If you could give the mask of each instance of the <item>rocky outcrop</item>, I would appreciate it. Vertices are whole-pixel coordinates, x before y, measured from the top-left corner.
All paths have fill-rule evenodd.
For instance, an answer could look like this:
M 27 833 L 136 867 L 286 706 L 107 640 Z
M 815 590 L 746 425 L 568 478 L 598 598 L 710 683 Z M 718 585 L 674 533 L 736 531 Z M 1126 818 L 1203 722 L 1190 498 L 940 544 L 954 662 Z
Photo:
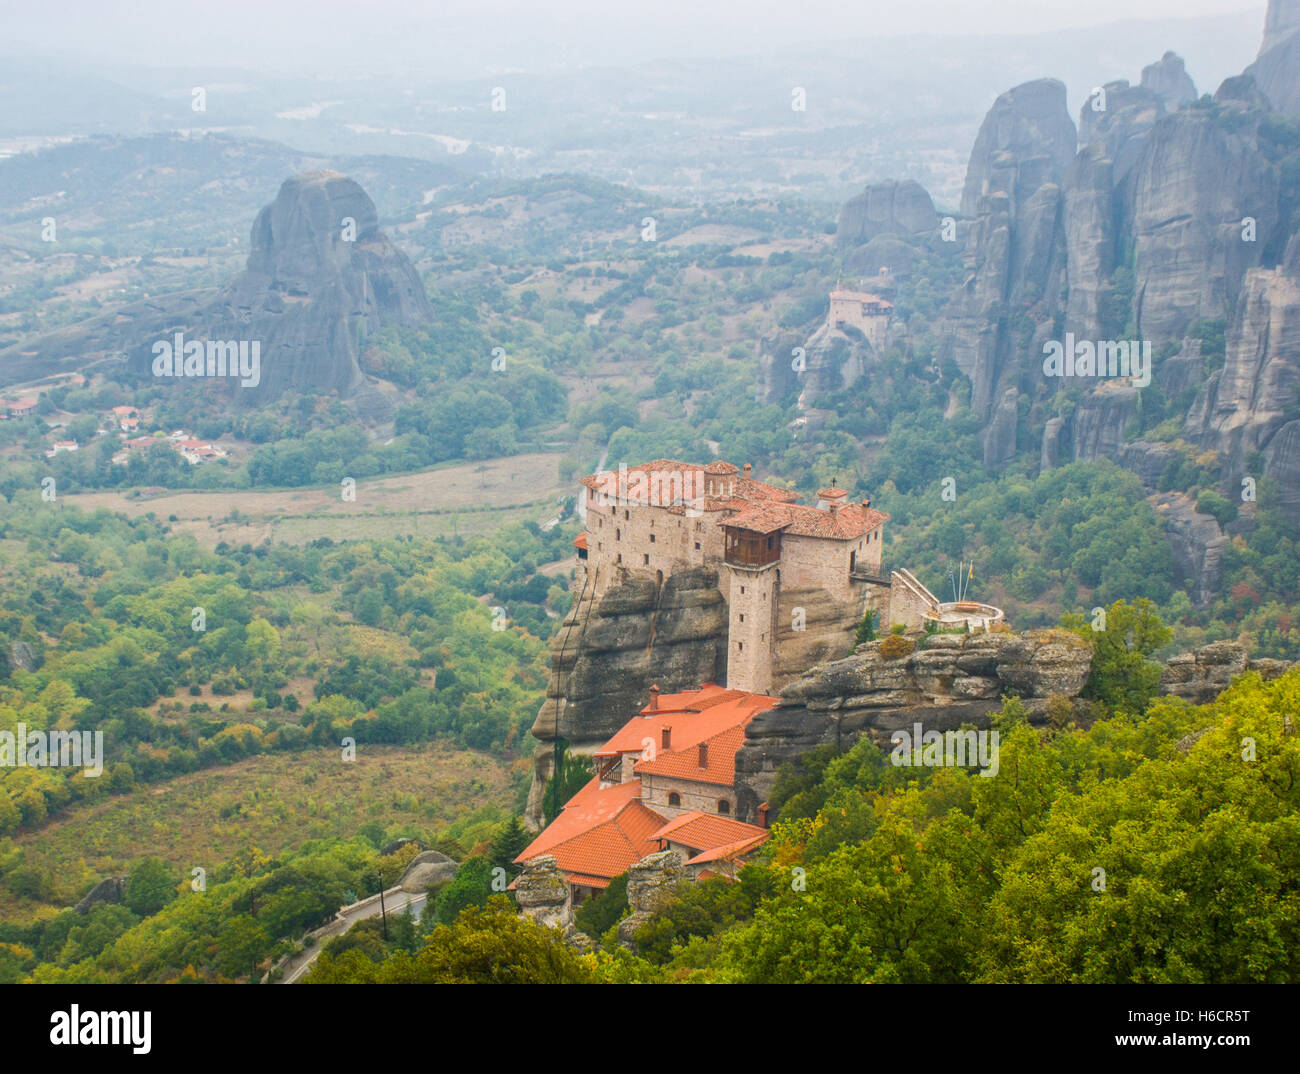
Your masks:
M 892 660 L 881 656 L 881 642 L 864 643 L 849 657 L 815 667 L 782 691 L 779 706 L 756 716 L 747 727 L 745 741 L 736 758 L 738 819 L 754 821 L 757 806 L 768 798 L 780 767 L 821 744 L 847 749 L 864 733 L 883 743 L 891 731 L 921 723 L 926 730 L 950 731 L 966 723 L 987 727 L 989 713 L 999 710 L 1003 695 L 1022 697 L 1033 718 L 1044 718 L 1048 699 L 1056 693 L 1072 699 L 1080 694 L 1091 669 L 1091 648 L 1078 636 L 1062 631 L 1032 631 L 1024 633 L 940 634 L 919 637 L 914 652 Z
M 1218 591 L 1223 573 L 1222 559 L 1230 541 L 1215 518 L 1197 512 L 1194 500 L 1186 492 L 1159 493 L 1151 498 L 1157 513 L 1161 519 L 1174 557 L 1176 579 L 1186 587 L 1189 597 L 1198 605 L 1206 605 Z
M 1027 314 L 1039 334 L 1047 329 L 1064 281 L 1064 246 L 1061 228 L 1065 176 L 1075 155 L 1076 131 L 1067 111 L 1065 86 L 1056 80 L 1042 80 L 1022 85 L 1000 96 L 984 121 L 972 151 L 961 203 L 962 214 L 972 218 L 964 250 L 966 280 L 943 316 L 942 350 L 972 382 L 971 409 L 986 422 L 1002 411 L 995 429 L 982 438 L 984 462 L 991 466 L 1005 462 L 1016 441 L 1004 428 L 1009 391 L 1019 392 L 1018 341 L 1010 320 Z
M 235 387 L 233 379 L 191 378 L 165 381 L 167 390 L 221 392 L 234 405 L 256 407 L 288 391 L 337 392 L 368 419 L 381 420 L 392 412 L 391 400 L 360 369 L 357 358 L 367 336 L 384 326 L 426 324 L 434 315 L 420 279 L 410 261 L 379 229 L 375 205 L 359 184 L 335 172 L 315 172 L 285 180 L 275 200 L 258 214 L 251 231 L 251 249 L 245 270 L 221 292 L 198 291 L 150 299 L 42 337 L 0 353 L 1 374 L 10 382 L 82 366 L 91 358 L 120 356 L 139 379 L 152 382 L 153 345 L 183 333 L 187 341 L 242 341 L 260 344 L 260 381 L 255 385 Z
M 1225 460 L 1224 486 L 1239 495 L 1242 477 L 1268 477 L 1276 482 L 1280 504 L 1290 518 L 1300 523 L 1300 357 L 1300 235 L 1290 241 L 1283 264 L 1278 269 L 1254 269 L 1247 274 L 1243 294 L 1228 329 L 1224 367 L 1205 383 L 1186 419 L 1183 436 L 1197 445 L 1219 451 Z M 1263 458 L 1263 473 L 1251 473 L 1251 462 Z
M 419 278 L 409 260 L 379 231 L 376 206 L 357 183 L 334 172 L 316 172 L 286 180 L 273 203 L 261 210 L 251 230 L 251 249 L 246 269 L 220 297 L 206 316 L 208 338 L 262 340 L 261 385 L 235 394 L 251 403 L 263 403 L 289 390 L 356 395 L 366 384 L 357 361 L 363 338 L 386 325 L 416 325 L 432 320 L 432 310 Z
M 651 579 L 632 577 L 611 589 L 597 602 L 590 595 L 590 586 L 580 595 L 553 641 L 551 655 L 552 672 L 546 699 L 531 732 L 540 742 L 535 754 L 534 775 L 526 815 L 530 826 L 540 827 L 542 794 L 552 771 L 555 738 L 564 738 L 575 753 L 590 752 L 603 743 L 645 704 L 652 684 L 667 692 L 696 688 L 702 683 L 725 681 L 729 614 L 714 570 L 697 568 L 671 574 L 660 587 Z
M 1074 461 L 1094 461 L 1100 459 L 1118 459 L 1127 436 L 1128 425 L 1138 415 L 1139 389 L 1117 382 L 1109 382 L 1101 385 L 1080 399 L 1073 418 L 1073 439 Z
M 1239 644 L 1224 641 L 1209 644 L 1194 651 L 1172 657 L 1167 663 L 1161 677 L 1161 689 L 1164 693 L 1182 698 L 1195 704 L 1205 704 L 1211 702 L 1230 685 L 1233 679 L 1247 671 L 1257 672 L 1266 681 L 1279 677 L 1292 667 L 1290 662 L 1272 659 L 1251 660 L 1245 647 Z
M 1183 59 L 1171 51 L 1167 51 L 1159 61 L 1144 68 L 1141 77 L 1141 87 L 1159 96 L 1168 111 L 1174 111 L 1197 99 L 1195 84 L 1186 72 Z
M 398 883 L 403 891 L 414 893 L 422 893 L 433 887 L 450 881 L 454 878 L 459 867 L 457 862 L 446 855 L 434 850 L 420 852 L 411 860 Z
M 627 898 L 631 913 L 619 923 L 617 934 L 619 942 L 635 952 L 635 934 L 654 914 L 673 900 L 678 885 L 685 877 L 680 858 L 674 851 L 663 851 L 644 858 L 628 869 Z
M 1134 314 L 1140 337 L 1159 343 L 1182 339 L 1195 321 L 1228 317 L 1247 271 L 1258 265 L 1261 254 L 1278 223 L 1278 178 L 1275 168 L 1259 150 L 1255 130 L 1262 113 L 1254 112 L 1236 89 L 1222 87 L 1216 100 L 1223 115 L 1208 109 L 1188 109 L 1162 119 L 1152 130 L 1133 178 L 1132 239 L 1135 249 Z M 1254 219 L 1258 241 L 1243 241 L 1243 219 Z
M 127 882 L 127 877 L 110 877 L 99 882 L 73 907 L 78 914 L 86 914 L 94 906 L 100 904 L 121 904 L 125 897 Z
M 546 855 L 530 860 L 515 881 L 515 898 L 521 914 L 545 926 L 559 930 L 566 935 L 574 931 L 571 889 L 554 856 Z
M 867 185 L 863 193 L 849 200 L 840 210 L 835 238 L 836 245 L 845 250 L 845 267 L 853 272 L 874 273 L 883 265 L 889 265 L 895 274 L 910 268 L 909 243 L 934 239 L 938 225 L 938 218 L 930 195 L 918 182 L 910 181 L 891 181 Z
M 1256 62 L 1246 69 L 1246 74 L 1251 75 L 1275 109 L 1294 114 L 1300 113 L 1300 0 L 1270 0 L 1260 52 Z

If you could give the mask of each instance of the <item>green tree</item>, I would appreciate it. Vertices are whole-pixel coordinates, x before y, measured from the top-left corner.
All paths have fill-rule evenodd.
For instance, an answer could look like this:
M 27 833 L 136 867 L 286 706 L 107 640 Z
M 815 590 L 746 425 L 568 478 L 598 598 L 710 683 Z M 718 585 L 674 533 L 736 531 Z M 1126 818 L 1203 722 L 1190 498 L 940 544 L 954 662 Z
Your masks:
M 129 872 L 124 900 L 129 909 L 143 918 L 155 914 L 175 898 L 176 894 L 177 879 L 168 865 L 156 857 L 149 857 L 136 862 Z

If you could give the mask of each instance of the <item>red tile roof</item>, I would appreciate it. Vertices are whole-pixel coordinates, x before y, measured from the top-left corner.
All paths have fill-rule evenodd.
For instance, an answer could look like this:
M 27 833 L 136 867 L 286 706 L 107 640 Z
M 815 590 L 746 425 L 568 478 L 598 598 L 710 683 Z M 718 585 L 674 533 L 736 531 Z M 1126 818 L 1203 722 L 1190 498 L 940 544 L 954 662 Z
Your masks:
M 744 728 L 757 713 L 775 707 L 778 698 L 708 684 L 698 690 L 660 696 L 655 710 L 646 705 L 639 716 L 628 722 L 595 753 L 596 758 L 608 758 L 627 753 L 647 752 L 647 739 L 653 745 L 653 758 L 636 762 L 635 772 L 675 776 L 700 782 L 729 786 L 734 783 L 734 757 L 744 738 Z M 699 746 L 702 742 L 708 744 L 705 768 L 699 767 Z M 663 748 L 663 730 L 669 728 L 670 742 L 668 749 Z
M 694 809 L 672 820 L 651 835 L 649 841 L 675 843 L 693 850 L 698 857 L 704 854 L 712 854 L 707 858 L 701 857 L 701 862 L 723 857 L 723 852 L 739 849 L 749 849 L 762 843 L 770 833 L 767 829 L 727 817 L 719 817 Z
M 727 476 L 739 473 L 733 464 L 717 461 L 704 466 L 677 460 L 659 459 L 620 470 L 608 470 L 581 478 L 579 483 L 594 491 L 603 491 L 611 495 L 629 491 L 623 484 L 632 485 L 630 477 L 620 477 L 620 473 L 630 475 L 635 473 L 658 474 L 661 482 L 665 476 L 681 474 L 681 489 L 688 500 L 698 495 L 703 502 L 698 506 L 705 510 L 719 510 L 728 500 L 737 499 L 743 503 L 772 500 L 786 502 L 798 499 L 799 493 L 745 477 L 735 477 L 730 484 L 734 491 L 725 498 L 707 497 L 703 495 L 705 487 L 704 474 Z
M 575 548 L 582 550 L 587 550 L 588 546 L 587 539 L 587 532 L 585 530 L 576 537 L 572 543 Z
M 768 834 L 765 830 L 762 836 L 738 840 L 732 843 L 706 849 L 687 860 L 686 865 L 694 865 L 723 860 L 737 860 L 758 847 L 766 840 Z
M 565 805 L 560 814 L 514 861 L 522 863 L 546 854 L 553 855 L 562 870 L 569 874 L 609 879 L 621 874 L 645 855 L 645 842 L 650 833 L 663 825 L 664 818 L 640 802 L 641 785 L 637 780 L 602 788 L 598 778 L 593 778 Z
M 736 515 L 720 519 L 717 525 L 742 529 L 764 534 L 780 529 L 793 535 L 838 540 L 851 540 L 880 528 L 890 516 L 863 504 L 847 504 L 833 512 L 797 504 L 762 504 L 750 506 Z

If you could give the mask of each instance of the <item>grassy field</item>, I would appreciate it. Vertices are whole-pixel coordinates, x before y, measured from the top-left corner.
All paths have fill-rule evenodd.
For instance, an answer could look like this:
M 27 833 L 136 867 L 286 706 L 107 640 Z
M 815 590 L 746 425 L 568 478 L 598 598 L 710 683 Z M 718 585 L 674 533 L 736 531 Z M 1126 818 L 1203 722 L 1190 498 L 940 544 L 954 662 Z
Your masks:
M 193 534 L 208 549 L 223 541 L 233 544 L 272 542 L 302 544 L 320 537 L 342 540 L 412 535 L 431 537 L 488 533 L 511 521 L 532 520 L 542 522 L 556 515 L 561 497 L 575 494 L 571 482 L 559 480 L 559 453 L 534 453 L 478 462 L 457 463 L 405 475 L 358 480 L 353 501 L 343 501 L 339 489 L 315 487 L 269 491 L 189 491 L 137 498 L 118 492 L 79 493 L 60 498 L 87 511 L 102 507 L 136 516 L 152 513 L 161 520 L 176 516 L 172 532 Z
M 270 857 L 315 838 L 347 838 L 368 823 L 414 825 L 426 832 L 436 831 L 488 805 L 513 809 L 516 781 L 531 764 L 438 744 L 409 747 L 360 746 L 355 762 L 343 763 L 336 748 L 263 755 L 225 767 L 203 770 L 74 810 L 38 829 L 7 841 L 4 852 L 21 849 L 23 864 L 49 870 L 55 890 L 49 903 L 36 903 L 0 889 L 0 920 L 29 921 L 74 903 L 97 879 L 123 874 L 132 859 L 154 854 L 177 868 L 179 877 L 198 865 L 210 870 L 251 845 Z

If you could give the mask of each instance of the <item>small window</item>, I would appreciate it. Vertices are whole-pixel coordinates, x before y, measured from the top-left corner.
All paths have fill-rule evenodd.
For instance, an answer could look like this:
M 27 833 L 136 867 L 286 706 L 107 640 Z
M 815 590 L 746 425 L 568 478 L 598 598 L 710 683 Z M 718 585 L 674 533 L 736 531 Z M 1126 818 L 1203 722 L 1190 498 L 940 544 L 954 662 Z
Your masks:
M 649 554 L 643 554 L 644 565 L 649 566 Z
M 676 792 L 671 792 L 668 796 L 668 802 L 669 806 L 680 806 L 681 802 L 680 795 Z
M 650 542 L 652 543 L 656 543 L 656 535 L 652 533 L 650 535 Z
M 746 590 L 744 586 L 740 586 L 740 592 L 743 596 L 745 594 Z
M 730 802 L 724 799 L 717 802 L 717 811 L 719 815 L 729 815 L 730 811 Z
M 701 544 L 697 541 L 698 542 L 694 542 L 694 549 L 697 550 L 697 551 L 701 549 Z
M 626 509 L 625 510 L 625 520 L 629 520 L 630 518 L 630 511 Z
M 621 527 L 620 529 L 616 529 L 616 540 L 620 540 L 621 538 Z
M 742 623 L 746 620 L 745 619 L 744 613 L 740 613 L 739 618 L 739 622 Z
M 743 651 L 743 642 L 738 642 L 738 651 Z

